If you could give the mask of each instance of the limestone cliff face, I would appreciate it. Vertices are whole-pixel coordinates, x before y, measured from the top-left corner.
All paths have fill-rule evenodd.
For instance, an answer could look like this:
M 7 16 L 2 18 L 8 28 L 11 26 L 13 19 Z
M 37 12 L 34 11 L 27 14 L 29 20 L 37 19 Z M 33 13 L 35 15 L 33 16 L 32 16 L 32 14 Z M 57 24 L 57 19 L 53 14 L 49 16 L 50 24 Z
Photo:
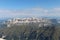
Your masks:
M 21 18 L 17 18 L 15 19 L 11 19 L 6 22 L 8 28 L 9 27 L 13 25 L 18 25 L 27 24 L 34 23 L 37 24 L 35 23 L 39 24 L 40 28 L 43 24 L 43 26 L 47 26 L 53 24 L 51 20 L 43 18 L 25 18 L 19 19 Z

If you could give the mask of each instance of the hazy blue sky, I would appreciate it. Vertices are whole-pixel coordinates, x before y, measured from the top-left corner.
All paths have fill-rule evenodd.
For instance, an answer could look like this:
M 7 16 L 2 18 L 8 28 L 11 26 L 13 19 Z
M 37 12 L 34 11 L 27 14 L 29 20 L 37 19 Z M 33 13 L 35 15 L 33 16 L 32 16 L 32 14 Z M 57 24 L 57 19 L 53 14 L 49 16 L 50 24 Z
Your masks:
M 37 17 L 42 16 L 49 16 L 50 18 L 50 16 L 54 17 L 52 16 L 56 17 L 60 17 L 60 0 L 0 0 L 0 18 L 4 17 L 2 18 L 7 17 L 18 17 L 18 16 L 22 17 L 35 16 Z

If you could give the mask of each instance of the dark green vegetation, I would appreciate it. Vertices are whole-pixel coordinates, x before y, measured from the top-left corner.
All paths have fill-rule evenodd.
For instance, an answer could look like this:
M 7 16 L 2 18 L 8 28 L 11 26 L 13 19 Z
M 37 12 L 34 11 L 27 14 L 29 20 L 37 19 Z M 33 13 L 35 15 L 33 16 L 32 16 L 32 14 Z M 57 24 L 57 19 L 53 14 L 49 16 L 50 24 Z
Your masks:
M 6 35 L 5 39 L 8 40 L 60 40 L 60 28 L 55 26 L 55 25 L 48 26 L 44 27 L 45 26 L 41 27 L 40 27 L 36 24 L 32 24 L 34 23 L 30 24 L 24 25 L 25 24 L 21 25 L 17 26 L 19 25 L 14 25 L 10 27 L 2 29 L 0 29 L 0 31 L 2 35 Z

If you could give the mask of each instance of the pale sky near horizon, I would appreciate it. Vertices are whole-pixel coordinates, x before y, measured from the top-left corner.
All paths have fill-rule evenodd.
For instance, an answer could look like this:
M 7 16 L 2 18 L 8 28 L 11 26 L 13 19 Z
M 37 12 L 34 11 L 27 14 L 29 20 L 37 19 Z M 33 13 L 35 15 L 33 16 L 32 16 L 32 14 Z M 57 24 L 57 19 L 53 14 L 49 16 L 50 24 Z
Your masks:
M 0 0 L 0 18 L 4 17 L 2 18 L 7 17 L 20 17 L 18 16 L 23 17 L 35 16 L 38 17 L 42 16 L 49 17 L 60 17 L 60 0 Z

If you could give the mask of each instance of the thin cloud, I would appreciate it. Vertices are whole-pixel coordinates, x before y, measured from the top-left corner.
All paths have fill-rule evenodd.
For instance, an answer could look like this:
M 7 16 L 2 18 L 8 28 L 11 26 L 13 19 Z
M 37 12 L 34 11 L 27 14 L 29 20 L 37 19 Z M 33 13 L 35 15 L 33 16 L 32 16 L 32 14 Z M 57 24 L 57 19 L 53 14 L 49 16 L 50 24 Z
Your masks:
M 8 17 L 11 16 L 11 17 L 14 16 L 60 16 L 60 8 L 54 8 L 49 10 L 41 8 L 30 8 L 30 9 L 18 10 L 0 10 L 0 15 Z

